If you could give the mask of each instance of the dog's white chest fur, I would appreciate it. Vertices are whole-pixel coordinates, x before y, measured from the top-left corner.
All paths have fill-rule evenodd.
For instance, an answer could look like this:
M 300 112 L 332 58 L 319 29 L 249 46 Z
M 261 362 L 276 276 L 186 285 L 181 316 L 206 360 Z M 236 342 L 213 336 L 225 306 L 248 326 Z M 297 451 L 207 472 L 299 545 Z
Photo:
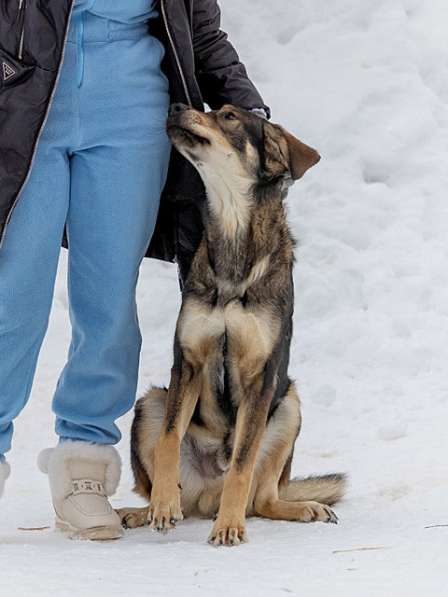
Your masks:
M 252 181 L 235 170 L 232 160 L 228 159 L 226 166 L 217 171 L 202 163 L 197 166 L 205 183 L 210 211 L 214 219 L 218 223 L 225 238 L 234 239 L 246 231 L 249 223 L 252 203 L 251 194 Z

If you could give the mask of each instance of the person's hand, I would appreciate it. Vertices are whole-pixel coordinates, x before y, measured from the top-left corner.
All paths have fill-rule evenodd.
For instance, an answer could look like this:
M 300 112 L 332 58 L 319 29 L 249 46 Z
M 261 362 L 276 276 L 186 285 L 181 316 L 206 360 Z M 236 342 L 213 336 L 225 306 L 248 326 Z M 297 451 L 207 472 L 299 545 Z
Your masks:
M 256 114 L 261 117 L 267 120 L 268 120 L 268 115 L 265 109 L 261 107 L 259 108 L 254 108 L 250 110 L 249 111 Z

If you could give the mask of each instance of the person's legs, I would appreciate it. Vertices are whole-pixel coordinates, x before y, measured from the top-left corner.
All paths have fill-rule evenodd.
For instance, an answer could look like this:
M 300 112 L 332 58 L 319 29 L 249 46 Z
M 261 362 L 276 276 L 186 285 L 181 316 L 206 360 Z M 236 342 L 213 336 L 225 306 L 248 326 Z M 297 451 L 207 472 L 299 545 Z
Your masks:
M 100 146 L 76 154 L 72 160 L 72 202 L 67 222 L 70 247 L 69 258 L 69 282 L 70 314 L 73 332 L 68 361 L 58 384 L 53 405 L 57 418 L 56 431 L 60 437 L 104 444 L 116 443 L 121 437 L 114 421 L 131 408 L 135 399 L 141 338 L 138 324 L 135 293 L 139 267 L 154 228 L 161 188 L 166 170 L 166 140 L 162 139 L 148 142 L 143 138 L 141 143 L 124 147 Z
M 54 410 L 57 416 L 56 430 L 61 440 L 57 446 L 41 452 L 38 460 L 39 468 L 48 475 L 57 525 L 75 537 L 90 539 L 115 539 L 122 535 L 120 520 L 107 499 L 115 492 L 120 476 L 120 457 L 112 445 L 121 437 L 114 421 L 132 406 L 135 397 L 140 341 L 135 301 L 135 289 L 139 266 L 151 237 L 155 222 L 160 194 L 167 174 L 170 145 L 165 129 L 169 100 L 167 81 L 160 69 L 163 47 L 149 36 L 146 24 L 128 28 L 81 12 L 72 21 L 66 51 L 74 59 L 66 73 L 74 87 L 76 135 L 70 154 L 70 196 L 67 226 L 69 245 L 69 292 L 70 314 L 73 330 L 68 362 L 60 377 L 54 398 Z
M 69 201 L 69 164 L 66 147 L 70 131 L 69 122 L 65 116 L 65 129 L 59 128 L 62 104 L 67 98 L 62 89 L 39 145 L 31 175 L 12 215 L 0 255 L 0 457 L 10 450 L 13 431 L 13 421 L 25 405 L 29 396 L 39 352 L 47 327 L 61 242 Z
M 153 232 L 161 193 L 167 172 L 171 144 L 164 129 L 169 102 L 166 80 L 160 72 L 161 48 L 148 34 L 140 40 L 124 40 L 107 43 L 84 43 L 84 69 L 80 88 L 81 142 L 72 159 L 71 200 L 67 223 L 69 246 L 69 284 L 70 314 L 73 330 L 68 362 L 60 378 L 53 402 L 54 411 L 57 416 L 56 431 L 61 438 L 103 444 L 115 444 L 121 437 L 114 421 L 132 407 L 135 397 L 141 339 L 137 317 L 135 293 L 139 267 Z

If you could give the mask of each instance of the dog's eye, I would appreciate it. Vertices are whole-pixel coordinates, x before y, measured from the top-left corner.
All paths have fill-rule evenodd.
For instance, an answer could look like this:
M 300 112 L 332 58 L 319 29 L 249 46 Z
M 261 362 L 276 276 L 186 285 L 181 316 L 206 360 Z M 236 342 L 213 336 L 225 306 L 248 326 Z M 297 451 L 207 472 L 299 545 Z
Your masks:
M 232 112 L 228 112 L 230 111 L 226 112 L 225 111 L 224 115 L 223 115 L 226 120 L 236 120 L 237 118 L 237 116 Z

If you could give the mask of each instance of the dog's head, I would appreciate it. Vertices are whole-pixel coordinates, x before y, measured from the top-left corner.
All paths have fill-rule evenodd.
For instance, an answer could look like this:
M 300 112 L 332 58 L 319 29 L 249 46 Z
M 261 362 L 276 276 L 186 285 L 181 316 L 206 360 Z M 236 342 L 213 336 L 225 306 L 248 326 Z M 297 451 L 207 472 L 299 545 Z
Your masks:
M 175 147 L 204 175 L 204 170 L 219 173 L 225 172 L 249 180 L 254 184 L 277 182 L 283 178 L 293 182 L 301 178 L 308 169 L 318 163 L 320 156 L 316 151 L 299 140 L 280 126 L 269 122 L 254 113 L 227 104 L 219 110 L 204 113 L 180 104 L 173 104 L 167 124 L 168 133 Z

